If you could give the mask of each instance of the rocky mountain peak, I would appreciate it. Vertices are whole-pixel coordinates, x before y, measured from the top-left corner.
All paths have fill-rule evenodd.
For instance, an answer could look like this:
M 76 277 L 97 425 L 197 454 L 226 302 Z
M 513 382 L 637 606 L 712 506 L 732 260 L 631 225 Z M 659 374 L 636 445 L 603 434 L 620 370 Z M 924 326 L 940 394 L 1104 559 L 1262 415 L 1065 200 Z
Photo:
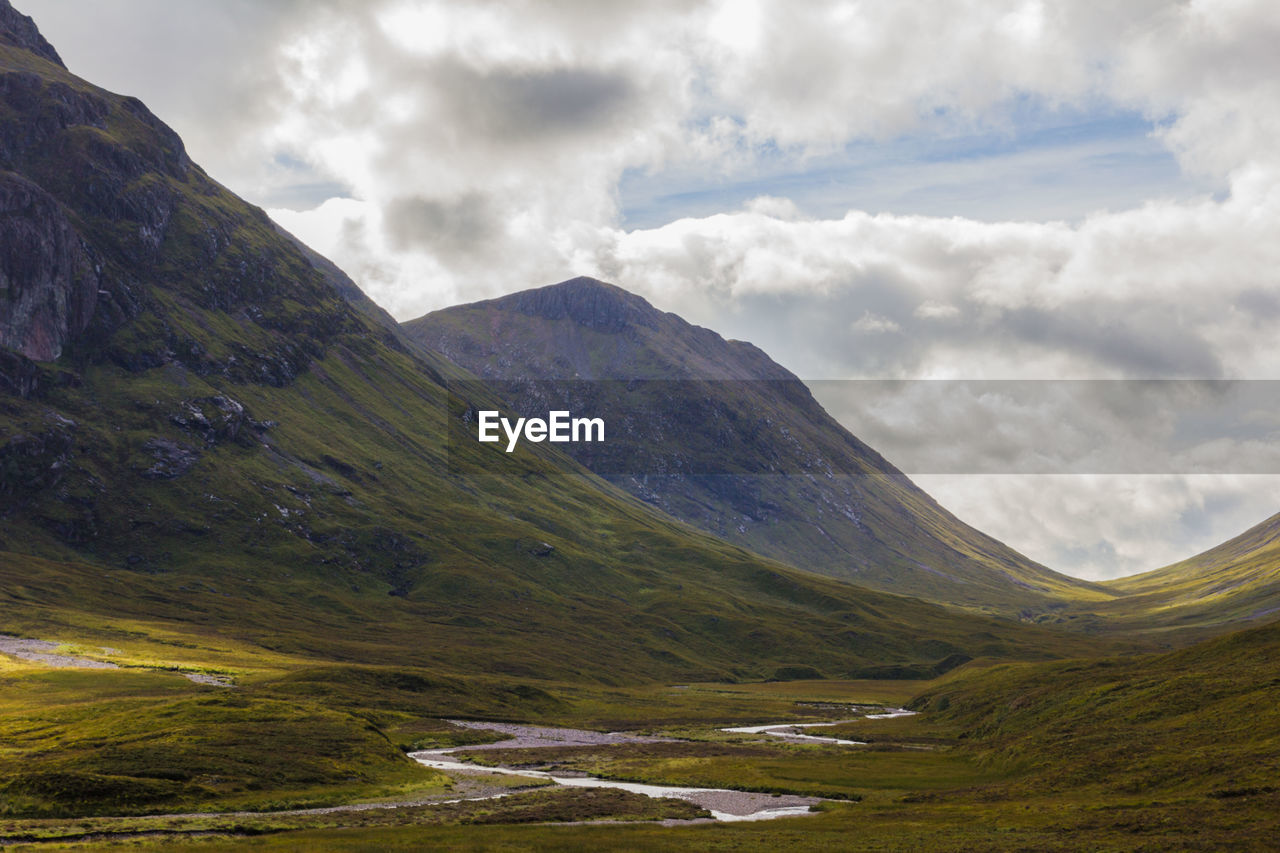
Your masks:
M 621 288 L 590 277 L 581 276 L 545 287 L 526 291 L 492 302 L 500 305 L 504 303 L 520 313 L 549 320 L 568 318 L 580 325 L 604 332 L 619 332 L 631 325 L 654 328 L 661 313 L 644 299 Z
M 15 9 L 8 0 L 0 0 L 0 44 L 6 44 L 30 51 L 64 68 L 66 67 L 53 46 L 42 36 L 31 17 L 24 15 Z

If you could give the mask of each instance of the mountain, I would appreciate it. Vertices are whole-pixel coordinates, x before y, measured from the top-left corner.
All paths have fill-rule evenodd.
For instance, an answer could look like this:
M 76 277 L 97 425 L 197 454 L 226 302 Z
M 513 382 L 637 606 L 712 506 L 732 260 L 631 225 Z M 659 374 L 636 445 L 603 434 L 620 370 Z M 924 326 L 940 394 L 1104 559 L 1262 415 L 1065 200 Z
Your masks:
M 730 340 L 657 309 L 642 298 L 610 284 L 583 277 L 497 299 L 440 310 L 403 325 L 410 337 L 487 380 L 483 387 L 508 400 L 519 414 L 532 416 L 556 408 L 602 416 L 610 430 L 604 444 L 566 444 L 567 452 L 604 478 L 675 517 L 726 540 L 805 569 L 860 585 L 974 609 L 1027 617 L 1063 607 L 1067 599 L 1101 601 L 1113 595 L 1098 586 L 1057 574 L 958 520 L 824 411 L 801 381 L 751 344 Z
M 1107 582 L 1105 586 L 1119 594 L 1115 600 L 1097 607 L 1097 612 L 1128 629 L 1143 626 L 1162 630 L 1217 627 L 1237 627 L 1252 622 L 1271 619 L 1280 611 L 1280 517 L 1278 513 L 1236 537 L 1201 554 L 1160 569 Z
M 463 372 L 405 337 L 341 272 L 279 230 L 262 211 L 238 199 L 191 162 L 179 137 L 136 100 L 103 91 L 71 75 L 28 19 L 0 1 L 0 339 L 6 396 L 0 399 L 0 614 L 9 633 L 61 630 L 154 621 L 170 630 L 227 633 L 258 647 L 322 660 L 424 666 L 459 672 L 586 680 L 765 677 L 781 673 L 933 672 L 971 656 L 1056 653 L 1062 639 L 812 577 L 689 529 L 596 479 L 554 448 L 512 461 L 473 440 L 464 418 L 478 400 L 451 399 L 445 379 Z

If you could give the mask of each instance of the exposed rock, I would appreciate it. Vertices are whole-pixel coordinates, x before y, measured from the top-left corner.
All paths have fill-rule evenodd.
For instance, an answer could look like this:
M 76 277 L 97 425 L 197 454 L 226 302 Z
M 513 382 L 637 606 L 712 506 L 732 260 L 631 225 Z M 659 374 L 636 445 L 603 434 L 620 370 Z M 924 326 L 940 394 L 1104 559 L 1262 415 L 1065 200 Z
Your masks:
M 32 18 L 22 14 L 13 8 L 9 0 L 0 0 L 0 43 L 4 43 L 28 50 L 64 68 L 65 65 L 54 48 L 39 32 Z
M 47 81 L 39 75 L 26 71 L 10 71 L 0 75 L 0 96 L 16 120 L 0 124 L 0 167 L 18 170 L 18 164 L 45 153 L 56 146 L 58 135 L 69 128 L 90 127 L 100 130 L 105 129 L 109 107 L 101 97 L 73 88 L 63 81 Z
M 532 556 L 539 557 L 546 557 L 554 553 L 554 547 L 548 543 L 544 542 L 539 542 L 530 548 L 529 552 Z
M 137 99 L 113 95 L 20 55 L 0 69 L 0 316 L 0 345 L 39 362 L 61 357 L 76 365 L 109 361 L 136 373 L 176 363 L 201 376 L 221 376 L 233 382 L 285 387 L 310 368 L 336 336 L 363 337 L 372 332 L 360 314 L 381 326 L 384 342 L 405 351 L 427 351 L 410 340 L 339 271 L 281 233 L 262 210 L 236 200 L 190 162 L 181 139 Z M 0 43 L 56 58 L 31 21 L 0 0 Z M 189 321 L 207 310 L 223 312 L 247 329 L 231 346 L 209 346 L 219 326 Z M 178 302 L 157 297 L 162 291 L 179 297 Z M 130 334 L 116 334 L 133 323 Z
M 0 652 L 11 655 L 19 659 L 34 662 L 48 667 L 59 668 L 73 667 L 103 669 L 116 669 L 119 665 L 109 662 L 95 660 L 78 656 L 59 653 L 60 644 L 56 642 L 22 638 L 0 634 Z
M 13 172 L 0 172 L 0 345 L 36 361 L 50 361 L 58 358 L 66 344 L 86 328 L 97 304 L 100 285 L 99 268 L 87 246 L 69 222 L 59 203 L 40 187 Z
M 359 482 L 361 481 L 358 469 L 349 463 L 327 454 L 322 456 L 323 463 L 344 477 Z
M 154 464 L 140 473 L 147 479 L 176 479 L 189 471 L 200 460 L 200 453 L 193 448 L 165 438 L 158 437 L 148 440 L 143 449 L 151 456 Z
M 243 427 L 260 428 L 261 424 L 248 418 L 243 404 L 227 396 L 215 396 L 184 401 L 179 404 L 178 411 L 169 416 L 170 423 L 202 438 L 206 445 L 211 446 L 224 441 L 248 441 L 249 437 Z

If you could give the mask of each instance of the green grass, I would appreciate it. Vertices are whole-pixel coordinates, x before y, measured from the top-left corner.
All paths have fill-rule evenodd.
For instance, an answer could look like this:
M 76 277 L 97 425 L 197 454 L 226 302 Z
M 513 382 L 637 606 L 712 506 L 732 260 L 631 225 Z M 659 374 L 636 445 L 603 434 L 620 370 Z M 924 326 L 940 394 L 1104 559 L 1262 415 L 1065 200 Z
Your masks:
M 1039 791 L 1091 787 L 1107 793 L 1156 796 L 1174 792 L 1204 796 L 1271 786 L 1280 749 L 1280 714 L 1275 699 L 1280 680 L 1275 661 L 1280 658 L 1280 625 L 1273 623 L 1160 656 L 1031 665 L 1000 665 L 940 684 L 912 703 L 961 737 L 980 746 L 979 756 L 986 762 L 1018 769 Z
M 325 805 L 412 789 L 442 789 L 448 780 L 409 761 L 384 733 L 360 716 L 308 702 L 274 700 L 252 691 L 200 687 L 170 674 L 124 670 L 47 670 L 32 667 L 0 674 L 0 815 L 61 817 L 204 808 L 262 810 L 304 805 Z
M 619 746 L 614 748 L 576 747 L 461 752 L 478 763 L 551 765 L 559 769 L 578 770 L 617 780 L 859 800 L 871 792 L 888 792 L 899 796 L 914 792 L 978 785 L 1004 777 L 1000 772 L 985 768 L 969 757 L 951 750 L 890 752 L 841 746 L 780 744 L 776 742 L 747 745 L 733 742 L 667 743 Z
M 692 743 L 475 753 L 481 760 L 522 760 L 652 782 L 826 795 L 842 799 L 812 817 L 754 825 L 694 827 L 524 825 L 527 821 L 646 820 L 664 814 L 664 806 L 617 799 L 582 799 L 561 790 L 445 809 L 433 806 L 308 816 L 35 820 L 36 813 L 0 820 L 0 838 L 106 833 L 169 832 L 182 834 L 144 836 L 148 845 L 178 844 L 209 849 L 672 849 L 882 850 L 1265 849 L 1277 827 L 1280 798 L 1270 772 L 1277 756 L 1274 669 L 1280 626 L 1270 626 L 1165 655 L 1030 665 L 971 666 L 915 688 L 920 716 L 846 723 L 830 731 L 873 739 L 868 748 L 795 745 L 717 731 L 730 723 L 842 718 L 897 685 L 806 682 L 615 688 L 544 684 L 526 720 L 610 729 L 650 726 L 695 738 Z M 493 684 L 391 670 L 337 667 L 329 678 L 307 669 L 251 681 L 233 692 L 198 687 L 163 673 L 83 671 L 41 672 L 16 664 L 13 671 L 40 684 L 39 692 L 7 690 L 3 725 L 13 726 L 33 694 L 48 711 L 28 724 L 34 738 L 78 739 L 89 732 L 54 731 L 78 712 L 121 733 L 130 727 L 103 710 L 125 717 L 148 697 L 137 728 L 155 728 L 157 716 L 174 709 L 194 733 L 242 702 L 244 712 L 288 723 L 293 732 L 276 731 L 257 746 L 287 744 L 315 762 L 311 733 L 332 745 L 334 720 L 358 720 L 379 731 L 384 745 L 414 734 L 437 744 L 455 744 L 484 735 L 449 728 L 439 717 L 467 714 L 497 698 Z M 391 776 L 319 789 L 351 799 L 396 798 L 423 791 Z M 277 699 L 290 685 L 331 683 L 344 689 L 315 691 L 305 702 Z M 248 791 L 208 800 L 208 805 L 271 806 Z M 185 746 L 233 765 L 225 734 L 210 737 L 217 750 Z M 143 755 L 126 748 L 107 752 L 119 770 Z M 278 798 L 279 805 L 304 803 L 321 792 L 300 785 L 292 798 Z M 382 754 L 362 747 L 335 760 Z M 312 719 L 299 704 L 325 710 Z M 92 837 L 73 846 L 94 850 Z
M 917 850 L 951 851 L 994 850 L 998 851 L 1161 850 L 1270 850 L 1277 822 L 1258 819 L 1265 808 L 1280 805 L 1280 799 L 1247 805 L 1222 801 L 1187 804 L 1164 804 L 1135 809 L 1130 803 L 1107 804 L 1058 798 L 1035 798 L 1015 803 L 916 804 L 881 808 L 851 803 L 816 816 L 765 823 L 669 828 L 651 826 L 413 827 L 306 831 L 243 841 L 211 840 L 191 844 L 195 849 L 370 850 L 637 851 L 721 851 L 740 850 L 853 851 Z

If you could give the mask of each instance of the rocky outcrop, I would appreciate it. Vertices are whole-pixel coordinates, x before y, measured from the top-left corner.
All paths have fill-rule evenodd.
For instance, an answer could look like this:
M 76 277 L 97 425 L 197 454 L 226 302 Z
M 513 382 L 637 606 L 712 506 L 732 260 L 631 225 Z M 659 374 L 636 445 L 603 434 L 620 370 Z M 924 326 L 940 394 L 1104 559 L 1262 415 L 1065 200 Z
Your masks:
M 59 203 L 40 187 L 13 172 L 0 172 L 0 345 L 38 362 L 57 359 L 66 344 L 86 329 L 95 309 L 100 287 L 99 268 L 89 248 L 71 224 Z
M 54 48 L 39 32 L 32 18 L 22 14 L 13 8 L 9 0 L 0 0 L 0 43 L 6 44 L 28 50 L 64 68 L 65 65 Z
M 162 437 L 154 437 L 144 444 L 143 449 L 149 458 L 150 465 L 139 471 L 144 478 L 155 480 L 166 480 L 175 479 L 187 473 L 200 459 L 199 451 L 187 445 Z
M 427 357 L 338 270 L 283 235 L 264 212 L 230 195 L 190 161 L 180 138 L 135 98 L 116 96 L 31 57 L 31 51 L 52 62 L 56 57 L 30 21 L 0 0 L 0 295 L 0 348 L 37 362 L 56 360 L 74 371 L 108 361 L 136 373 L 175 363 L 201 376 L 278 387 L 290 385 L 338 338 L 358 347 L 371 330 L 366 319 L 383 327 L 383 343 Z M 29 396 L 33 377 L 25 364 L 0 365 L 0 386 Z
M 224 442 L 233 442 L 249 448 L 257 442 L 256 436 L 274 427 L 274 422 L 256 420 L 250 417 L 242 403 L 224 395 L 214 396 L 182 401 L 175 412 L 169 416 L 169 423 L 203 440 L 206 446 L 211 447 Z

